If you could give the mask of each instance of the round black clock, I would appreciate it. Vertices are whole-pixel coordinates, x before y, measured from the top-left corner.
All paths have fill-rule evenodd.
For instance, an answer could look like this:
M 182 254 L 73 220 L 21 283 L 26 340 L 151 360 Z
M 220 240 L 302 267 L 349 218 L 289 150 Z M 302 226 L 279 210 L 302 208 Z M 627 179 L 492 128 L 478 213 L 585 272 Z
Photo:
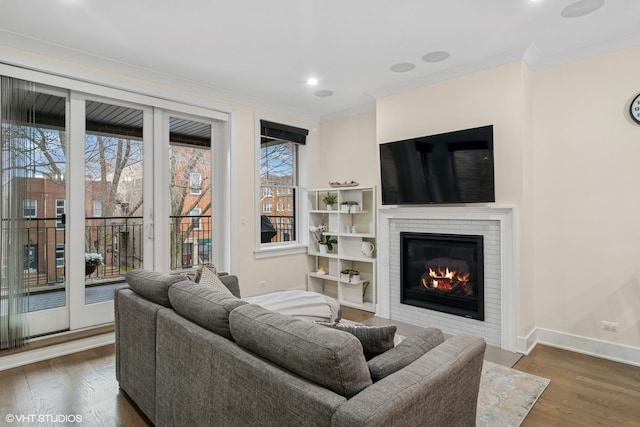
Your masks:
M 631 102 L 629 112 L 632 119 L 638 124 L 640 124 L 640 94 L 637 94 Z

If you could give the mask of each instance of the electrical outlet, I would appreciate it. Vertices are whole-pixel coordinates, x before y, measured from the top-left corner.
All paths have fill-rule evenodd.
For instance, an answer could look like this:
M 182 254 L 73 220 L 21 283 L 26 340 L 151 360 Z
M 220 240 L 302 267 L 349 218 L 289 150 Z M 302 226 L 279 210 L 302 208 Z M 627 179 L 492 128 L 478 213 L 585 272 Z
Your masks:
M 265 288 L 266 286 L 266 281 L 263 280 L 258 282 L 258 287 L 261 288 Z
M 613 332 L 619 332 L 619 323 L 607 321 L 602 320 L 602 329 L 606 331 Z

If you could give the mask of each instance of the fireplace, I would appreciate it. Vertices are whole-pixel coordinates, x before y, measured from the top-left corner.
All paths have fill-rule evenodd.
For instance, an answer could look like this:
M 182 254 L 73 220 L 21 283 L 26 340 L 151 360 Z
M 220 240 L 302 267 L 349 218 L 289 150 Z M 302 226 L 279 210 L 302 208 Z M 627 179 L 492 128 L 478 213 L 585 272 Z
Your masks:
M 484 321 L 484 279 L 483 256 L 483 235 L 440 234 L 428 233 L 400 232 L 400 261 L 401 303 Z

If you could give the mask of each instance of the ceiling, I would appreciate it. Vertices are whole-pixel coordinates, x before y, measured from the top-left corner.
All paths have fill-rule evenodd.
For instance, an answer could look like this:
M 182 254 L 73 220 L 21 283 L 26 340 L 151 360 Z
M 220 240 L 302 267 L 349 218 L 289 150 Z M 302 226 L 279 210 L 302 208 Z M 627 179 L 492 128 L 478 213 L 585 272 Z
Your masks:
M 0 4 L 0 44 L 137 77 L 169 79 L 175 86 L 198 87 L 207 94 L 322 120 L 372 108 L 377 98 L 404 90 L 512 61 L 521 59 L 535 69 L 634 45 L 640 44 L 640 0 L 488 0 L 209 0 L 2 0 Z M 427 53 L 445 51 L 449 57 L 442 62 L 426 62 L 423 58 Z M 409 68 L 405 63 L 416 65 L 411 71 L 393 72 L 390 67 Z M 317 86 L 309 86 L 305 81 L 313 76 L 319 80 Z M 566 17 L 561 15 L 580 15 L 590 8 L 597 10 L 584 16 Z

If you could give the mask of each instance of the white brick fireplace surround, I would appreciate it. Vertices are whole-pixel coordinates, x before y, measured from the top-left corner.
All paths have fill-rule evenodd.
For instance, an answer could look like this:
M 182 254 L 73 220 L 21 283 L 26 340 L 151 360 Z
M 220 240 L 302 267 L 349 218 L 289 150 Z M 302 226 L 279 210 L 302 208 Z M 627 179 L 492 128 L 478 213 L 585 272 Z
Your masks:
M 511 351 L 516 352 L 516 299 L 514 225 L 514 209 L 510 207 L 406 207 L 401 208 L 387 208 L 379 210 L 378 271 L 379 293 L 378 316 L 416 325 L 436 327 L 449 334 L 469 333 L 483 337 L 487 343 Z M 484 267 L 485 277 L 484 286 L 485 320 L 481 321 L 400 303 L 400 232 L 413 232 L 451 234 L 484 235 Z

